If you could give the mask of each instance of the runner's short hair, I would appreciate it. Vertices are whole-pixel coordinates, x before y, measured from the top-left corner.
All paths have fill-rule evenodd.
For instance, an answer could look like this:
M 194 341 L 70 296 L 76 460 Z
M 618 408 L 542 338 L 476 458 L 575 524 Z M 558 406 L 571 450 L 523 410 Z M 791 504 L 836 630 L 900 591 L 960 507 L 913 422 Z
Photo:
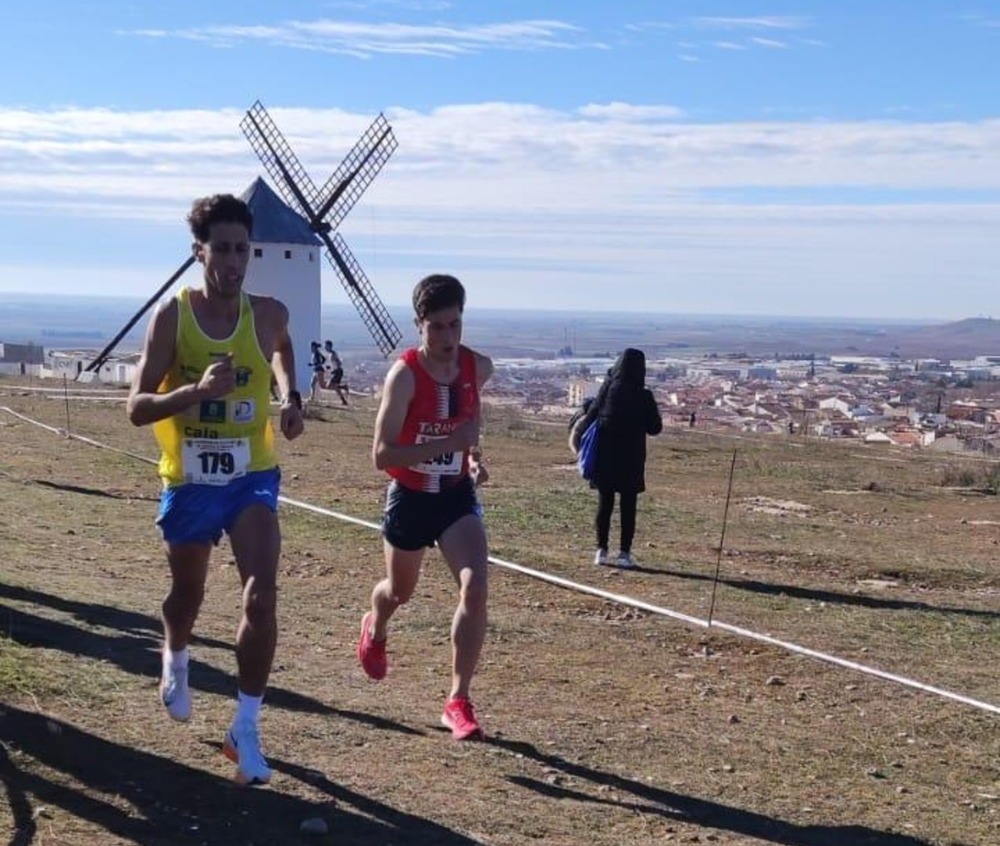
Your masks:
M 432 274 L 420 280 L 415 287 L 413 293 L 413 305 L 415 314 L 418 320 L 424 320 L 430 313 L 458 305 L 459 311 L 464 311 L 465 299 L 465 290 L 462 284 L 456 277 L 445 274 Z

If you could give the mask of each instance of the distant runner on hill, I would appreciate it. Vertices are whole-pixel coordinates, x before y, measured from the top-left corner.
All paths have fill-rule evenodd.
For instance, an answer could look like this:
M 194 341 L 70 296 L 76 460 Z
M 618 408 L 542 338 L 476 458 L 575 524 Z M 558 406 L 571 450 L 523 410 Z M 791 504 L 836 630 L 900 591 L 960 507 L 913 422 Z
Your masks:
M 334 348 L 331 340 L 326 340 L 324 346 L 325 353 L 327 360 L 326 364 L 328 375 L 326 389 L 336 391 L 343 405 L 348 405 L 346 397 L 348 390 L 347 386 L 343 384 L 343 380 L 344 370 L 340 359 Z
M 318 398 L 318 390 L 325 387 L 325 378 L 326 358 L 321 350 L 319 341 L 311 341 L 310 366 L 312 373 L 309 399 L 315 402 Z

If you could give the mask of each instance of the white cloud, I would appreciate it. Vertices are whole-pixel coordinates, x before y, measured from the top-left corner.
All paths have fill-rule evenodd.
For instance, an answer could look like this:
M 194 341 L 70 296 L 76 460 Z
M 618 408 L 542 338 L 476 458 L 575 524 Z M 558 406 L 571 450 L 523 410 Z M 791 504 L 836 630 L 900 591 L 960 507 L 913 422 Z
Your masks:
M 776 49 L 787 49 L 788 47 L 787 43 L 777 40 L 758 37 L 751 37 L 750 41 L 760 46 Z
M 614 102 L 607 104 L 590 104 L 579 109 L 578 113 L 583 116 L 591 118 L 615 120 L 626 122 L 633 121 L 671 120 L 681 118 L 684 113 L 678 107 L 664 105 L 648 106 L 630 104 L 619 102 Z
M 369 272 L 385 280 L 389 301 L 404 301 L 415 267 L 436 266 L 444 255 L 480 282 L 479 301 L 544 291 L 546 296 L 575 296 L 570 281 L 594 286 L 595 303 L 601 295 L 597 276 L 622 278 L 621 307 L 644 296 L 664 298 L 664 308 L 711 311 L 711 297 L 737 297 L 780 276 L 800 275 L 816 285 L 816 297 L 794 313 L 845 313 L 822 301 L 856 286 L 871 314 L 884 314 L 873 292 L 881 280 L 923 280 L 933 288 L 954 279 L 985 287 L 1000 259 L 1000 120 L 933 122 L 841 122 L 775 121 L 705 124 L 685 121 L 675 106 L 610 102 L 561 111 L 528 104 L 486 102 L 423 110 L 387 109 L 400 147 L 343 225 L 345 235 Z M 243 111 L 121 111 L 108 109 L 0 110 L 0 217 L 47 233 L 49 221 L 71 233 L 74 221 L 114 231 L 147 222 L 168 237 L 183 241 L 183 218 L 193 197 L 217 191 L 242 191 L 262 170 L 238 128 Z M 373 117 L 339 110 L 268 107 L 270 113 L 317 185 L 324 182 Z M 916 316 L 935 312 L 906 300 Z M 663 295 L 664 277 L 675 283 Z
M 721 17 L 705 16 L 694 18 L 693 22 L 697 27 L 733 30 L 747 29 L 752 30 L 794 30 L 806 28 L 810 25 L 808 18 L 792 16 Z
M 643 22 L 626 24 L 624 28 L 628 31 L 633 31 L 637 32 L 646 31 L 656 31 L 673 30 L 677 28 L 676 24 L 670 22 L 656 21 L 645 21 Z
M 523 182 L 527 200 L 553 196 L 552 184 L 567 192 L 558 200 L 571 208 L 581 191 L 572 189 L 574 181 L 600 184 L 612 211 L 622 211 L 634 201 L 631 185 L 645 186 L 651 193 L 752 186 L 826 189 L 839 186 L 899 190 L 1000 190 L 1000 120 L 926 123 L 886 121 L 854 122 L 783 121 L 704 124 L 681 121 L 682 113 L 673 105 L 592 103 L 571 112 L 518 103 L 486 103 L 447 106 L 424 112 L 398 108 L 386 110 L 401 146 L 390 164 L 389 194 L 410 195 L 409 181 L 431 173 L 440 182 L 428 202 L 449 202 L 464 196 L 469 180 L 500 186 Z M 53 201 L 130 197 L 139 205 L 149 199 L 186 198 L 198 185 L 248 182 L 258 170 L 257 160 L 238 129 L 241 110 L 138 111 L 68 109 L 47 111 L 0 110 L 0 199 L 9 206 L 12 195 L 45 197 Z M 313 177 L 321 184 L 371 120 L 371 116 L 335 110 L 270 108 L 271 115 Z M 476 195 L 475 202 L 489 208 L 496 191 Z
M 274 47 L 343 54 L 365 59 L 382 54 L 418 55 L 445 58 L 494 50 L 529 51 L 548 49 L 605 49 L 605 44 L 582 40 L 580 28 L 565 22 L 553 20 L 528 20 L 467 26 L 438 24 L 414 25 L 389 22 L 374 23 L 326 19 L 307 21 L 289 21 L 276 25 L 227 25 L 173 30 L 151 29 L 133 30 L 121 34 L 163 39 L 174 38 L 201 42 L 217 48 L 226 48 L 247 43 L 260 43 Z
M 712 45 L 719 49 L 739 51 L 747 49 L 746 45 L 736 43 L 729 41 L 717 41 Z
M 990 28 L 1000 28 L 1000 18 L 992 18 L 980 13 L 968 13 L 959 15 L 959 19 L 963 20 L 975 26 Z

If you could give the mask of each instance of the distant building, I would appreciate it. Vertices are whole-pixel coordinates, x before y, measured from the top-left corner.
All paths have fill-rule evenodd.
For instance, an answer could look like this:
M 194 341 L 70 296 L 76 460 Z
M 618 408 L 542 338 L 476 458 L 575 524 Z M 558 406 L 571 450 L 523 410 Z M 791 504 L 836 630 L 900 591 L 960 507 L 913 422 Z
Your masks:
M 594 380 L 588 380 L 574 379 L 567 382 L 567 404 L 572 407 L 580 406 L 587 399 L 595 398 L 602 382 Z
M 956 400 L 951 403 L 946 412 L 948 419 L 956 421 L 969 421 L 982 424 L 986 419 L 986 408 L 980 403 L 969 401 Z
M 36 375 L 44 361 L 44 350 L 41 346 L 29 343 L 25 344 L 0 342 L 0 373 L 11 375 L 25 375 L 30 373 Z
M 750 366 L 747 371 L 747 378 L 751 380 L 772 381 L 778 379 L 778 372 L 775 367 L 760 364 Z
M 851 407 L 848 401 L 838 397 L 830 397 L 819 400 L 818 407 L 820 410 L 833 411 L 845 416 L 850 416 Z

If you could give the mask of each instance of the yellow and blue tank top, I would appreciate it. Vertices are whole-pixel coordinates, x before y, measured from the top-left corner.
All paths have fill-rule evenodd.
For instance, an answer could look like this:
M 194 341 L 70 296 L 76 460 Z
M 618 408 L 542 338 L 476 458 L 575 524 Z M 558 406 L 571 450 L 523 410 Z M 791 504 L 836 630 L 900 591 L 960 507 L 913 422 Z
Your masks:
M 270 389 L 272 374 L 270 363 L 261 350 L 257 337 L 252 305 L 246 292 L 241 295 L 240 313 L 235 330 L 228 338 L 216 340 L 207 336 L 197 322 L 190 301 L 190 289 L 184 287 L 177 293 L 178 313 L 175 359 L 157 391 L 165 393 L 187 384 L 199 382 L 206 368 L 215 361 L 231 353 L 236 377 L 236 388 L 225 397 L 200 402 L 178 414 L 153 423 L 154 433 L 161 449 L 159 472 L 166 488 L 186 483 L 224 485 L 250 472 L 276 467 L 273 430 L 269 418 Z

